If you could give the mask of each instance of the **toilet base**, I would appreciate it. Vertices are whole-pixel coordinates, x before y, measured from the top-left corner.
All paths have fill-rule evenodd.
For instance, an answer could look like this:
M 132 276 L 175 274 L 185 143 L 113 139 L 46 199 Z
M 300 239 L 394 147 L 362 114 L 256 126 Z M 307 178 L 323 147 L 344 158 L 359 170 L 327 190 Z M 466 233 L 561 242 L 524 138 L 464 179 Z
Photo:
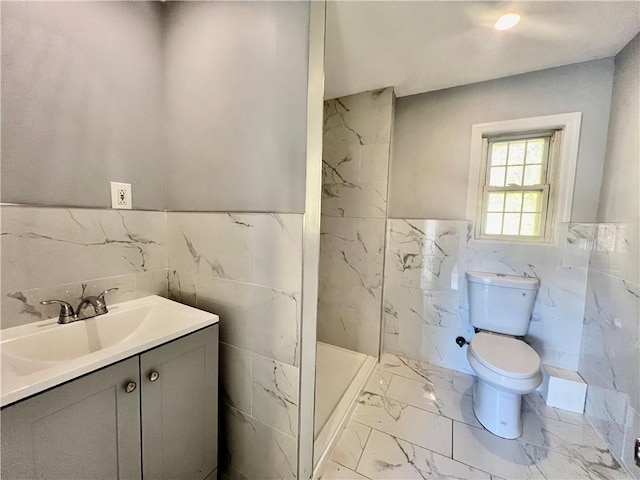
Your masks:
M 514 439 L 519 437 L 522 432 L 521 403 L 521 395 L 500 390 L 479 379 L 473 390 L 473 406 L 474 412 L 478 420 L 488 431 L 500 437 L 508 439 Z

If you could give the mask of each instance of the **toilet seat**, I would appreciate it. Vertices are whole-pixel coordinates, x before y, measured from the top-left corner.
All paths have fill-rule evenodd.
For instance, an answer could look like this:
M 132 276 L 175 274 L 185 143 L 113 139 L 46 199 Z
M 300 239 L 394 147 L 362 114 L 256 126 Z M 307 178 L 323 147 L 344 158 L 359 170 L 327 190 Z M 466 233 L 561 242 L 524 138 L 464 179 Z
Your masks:
M 480 363 L 485 367 L 495 373 L 513 379 L 528 379 L 540 375 L 541 362 L 537 353 L 526 343 L 513 337 L 500 334 L 480 332 L 471 339 L 468 352 Z

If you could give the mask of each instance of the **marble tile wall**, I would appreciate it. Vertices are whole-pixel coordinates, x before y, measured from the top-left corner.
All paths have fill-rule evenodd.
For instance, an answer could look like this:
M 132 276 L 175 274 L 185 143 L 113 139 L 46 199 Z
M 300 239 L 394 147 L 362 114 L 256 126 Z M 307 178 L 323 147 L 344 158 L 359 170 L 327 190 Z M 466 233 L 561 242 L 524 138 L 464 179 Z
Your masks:
M 297 441 L 300 309 L 302 262 L 302 215 L 292 214 L 171 213 L 167 214 L 168 232 L 168 294 L 170 298 L 220 315 L 221 438 L 221 469 L 247 478 L 295 478 L 297 465 Z
M 382 285 L 390 144 L 395 96 L 392 89 L 388 88 L 326 101 L 324 116 L 322 212 L 318 320 L 318 340 L 373 356 L 378 356 L 381 318 Z
M 108 288 L 119 287 L 119 291 L 108 294 L 108 302 L 115 303 L 153 294 L 166 295 L 167 268 L 166 233 L 166 214 L 162 212 L 16 206 L 4 205 L 0 207 L 1 225 L 0 247 L 2 251 L 1 329 L 58 316 L 59 306 L 42 306 L 38 303 L 44 299 L 63 299 L 75 305 L 80 299 L 83 283 L 87 283 L 86 294 L 96 294 Z
M 579 372 L 588 385 L 585 415 L 604 438 L 613 454 L 618 458 L 634 479 L 640 475 L 640 471 L 631 458 L 635 439 L 640 433 L 640 341 L 640 314 L 639 241 L 639 223 L 599 223 L 594 226 L 594 239 L 590 258 Z
M 387 246 L 385 270 L 384 322 L 383 351 L 397 354 L 461 371 L 470 371 L 464 352 L 455 344 L 455 338 L 460 335 L 470 337 L 473 331 L 461 307 L 463 300 L 461 293 L 463 286 L 465 255 L 469 226 L 467 221 L 452 221 L 388 219 Z
M 587 224 L 562 224 L 558 233 L 558 245 L 542 245 L 479 241 L 472 240 L 470 223 L 466 221 L 388 219 L 384 298 L 384 331 L 383 350 L 460 371 L 471 372 L 466 357 L 466 350 L 455 345 L 455 338 L 460 335 L 471 338 L 473 330 L 468 320 L 468 305 L 464 273 L 468 270 L 534 276 L 540 279 L 541 285 L 537 295 L 527 340 L 539 353 L 544 363 L 571 370 L 577 370 L 580 345 L 591 232 L 594 226 Z
M 640 436 L 640 270 L 639 241 L 640 234 L 639 201 L 639 112 L 637 106 L 640 96 L 638 77 L 640 66 L 640 35 L 636 35 L 615 57 L 611 111 L 609 122 L 607 147 L 598 212 L 590 260 L 579 372 L 588 384 L 585 415 L 606 441 L 609 448 L 627 470 L 631 478 L 640 478 L 640 467 L 636 466 L 632 458 L 635 438 Z
M 299 349 L 302 235 L 302 215 L 199 213 L 185 213 L 88 209 L 47 208 L 5 205 L 1 207 L 2 289 L 2 329 L 55 316 L 59 307 L 38 305 L 41 299 L 57 298 L 76 303 L 80 299 L 82 283 L 87 283 L 87 294 L 118 286 L 119 291 L 109 294 L 109 302 L 114 303 L 152 294 L 159 294 L 220 315 L 221 417 L 223 454 L 221 467 L 250 478 L 295 478 L 297 455 Z

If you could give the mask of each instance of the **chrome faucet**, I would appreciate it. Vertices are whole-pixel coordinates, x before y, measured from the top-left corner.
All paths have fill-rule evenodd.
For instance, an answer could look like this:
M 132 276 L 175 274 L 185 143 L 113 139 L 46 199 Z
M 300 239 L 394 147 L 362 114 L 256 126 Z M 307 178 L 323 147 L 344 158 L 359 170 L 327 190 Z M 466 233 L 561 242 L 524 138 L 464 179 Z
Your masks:
M 42 305 L 60 304 L 60 311 L 58 321 L 59 324 L 65 324 L 73 322 L 79 319 L 74 312 L 73 308 L 68 302 L 60 300 L 44 300 L 39 303 Z
M 118 290 L 118 287 L 107 289 L 97 296 L 84 296 L 84 291 L 87 285 L 83 283 L 83 292 L 81 300 L 76 310 L 67 302 L 62 300 L 44 300 L 39 303 L 43 305 L 60 304 L 60 311 L 58 321 L 59 324 L 66 324 L 90 318 L 108 313 L 108 311 L 104 297 L 107 293 Z M 83 317 L 80 316 L 81 311 L 89 305 L 93 306 L 95 314 Z

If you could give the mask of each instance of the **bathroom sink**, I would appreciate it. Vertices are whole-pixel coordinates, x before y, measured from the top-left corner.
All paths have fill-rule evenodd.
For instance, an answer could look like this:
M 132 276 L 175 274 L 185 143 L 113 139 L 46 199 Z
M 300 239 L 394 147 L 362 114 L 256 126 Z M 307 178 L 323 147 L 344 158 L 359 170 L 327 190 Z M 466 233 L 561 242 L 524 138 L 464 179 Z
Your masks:
M 64 325 L 57 324 L 57 319 L 50 319 L 0 331 L 1 379 L 1 394 L 3 406 L 39 392 L 56 385 L 213 324 L 218 322 L 218 316 L 156 296 L 151 296 L 108 306 L 110 313 Z

